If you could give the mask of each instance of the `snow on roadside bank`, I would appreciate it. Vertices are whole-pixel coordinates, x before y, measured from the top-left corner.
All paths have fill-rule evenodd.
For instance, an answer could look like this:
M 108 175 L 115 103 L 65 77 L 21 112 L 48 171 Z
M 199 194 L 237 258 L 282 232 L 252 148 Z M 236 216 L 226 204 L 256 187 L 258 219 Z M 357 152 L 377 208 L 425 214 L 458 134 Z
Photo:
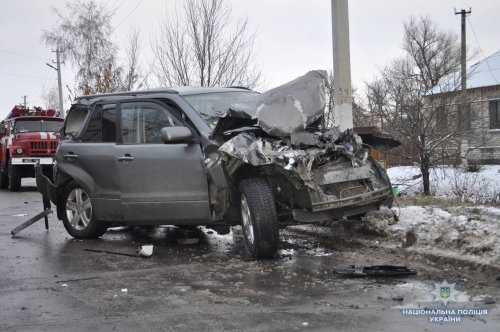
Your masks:
M 400 243 L 404 242 L 408 232 L 412 230 L 416 236 L 416 241 L 411 248 L 421 249 L 425 252 L 441 256 L 446 252 L 451 256 L 457 256 L 484 264 L 500 266 L 500 208 L 480 206 L 472 207 L 452 207 L 445 210 L 435 207 L 408 206 L 401 208 L 400 222 L 387 226 L 386 231 L 390 236 L 391 241 L 395 240 Z
M 463 172 L 458 168 L 440 166 L 430 169 L 430 182 L 432 194 L 444 198 L 457 198 L 463 201 L 468 200 L 478 204 L 487 203 L 500 204 L 500 165 L 486 165 L 481 168 L 480 172 Z M 422 193 L 422 179 L 420 175 L 420 171 L 417 167 L 409 166 L 402 166 L 398 167 L 391 167 L 387 171 L 393 185 L 398 187 L 398 192 L 407 195 L 414 195 Z
M 477 204 L 489 203 L 497 206 L 491 207 L 482 205 L 441 208 L 432 206 L 401 206 L 399 222 L 386 227 L 385 232 L 389 235 L 390 243 L 395 241 L 398 246 L 406 241 L 409 233 L 417 238 L 415 242 L 410 244 L 411 249 L 421 252 L 439 256 L 453 257 L 483 264 L 500 266 L 500 165 L 488 165 L 481 168 L 480 172 L 474 173 L 466 172 L 450 167 L 438 167 L 431 169 L 430 175 L 431 189 L 432 193 L 438 197 L 471 201 Z M 393 185 L 398 187 L 398 192 L 404 195 L 416 195 L 422 193 L 422 181 L 419 169 L 415 167 L 394 167 L 387 170 Z

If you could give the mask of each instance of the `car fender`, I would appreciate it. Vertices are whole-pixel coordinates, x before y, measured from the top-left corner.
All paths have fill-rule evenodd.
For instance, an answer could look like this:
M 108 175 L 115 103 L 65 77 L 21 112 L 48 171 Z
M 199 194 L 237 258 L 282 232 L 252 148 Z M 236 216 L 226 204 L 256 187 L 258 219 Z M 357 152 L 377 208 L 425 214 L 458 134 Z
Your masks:
M 81 169 L 81 168 L 76 166 L 72 164 L 64 163 L 57 163 L 57 173 L 63 173 L 68 177 L 73 180 L 81 186 L 85 191 L 89 193 L 90 197 L 94 198 L 95 182 L 89 174 Z M 68 181 L 66 179 L 61 181 L 57 181 L 57 186 L 65 186 Z M 57 177 L 65 178 L 61 175 L 63 174 L 58 174 Z M 60 188 L 61 190 L 64 188 Z

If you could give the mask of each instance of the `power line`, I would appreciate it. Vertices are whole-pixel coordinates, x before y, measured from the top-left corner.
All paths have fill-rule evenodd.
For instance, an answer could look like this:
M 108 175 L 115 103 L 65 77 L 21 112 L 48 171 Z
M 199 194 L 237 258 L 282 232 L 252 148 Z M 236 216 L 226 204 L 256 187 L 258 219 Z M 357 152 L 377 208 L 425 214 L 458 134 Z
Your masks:
M 489 64 L 488 60 L 483 51 L 480 45 L 476 34 L 471 22 L 470 18 L 466 18 L 468 22 L 479 49 L 483 57 L 483 62 L 484 60 L 486 64 L 491 75 L 493 79 L 496 83 L 498 85 L 500 84 L 493 73 L 493 72 Z
M 125 18 L 121 21 L 117 25 L 114 29 L 115 30 L 132 14 L 139 6 L 144 0 L 140 0 L 138 4 L 133 8 L 131 12 L 128 13 L 130 14 L 127 14 Z
M 10 51 L 6 50 L 0 49 L 0 52 L 16 55 L 21 56 L 28 57 L 32 58 L 46 60 L 50 60 L 47 58 L 45 58 L 32 55 L 25 54 L 17 52 Z
M 33 76 L 20 74 L 10 73 L 0 72 L 0 75 L 13 76 L 23 77 L 27 78 L 40 79 L 44 79 L 44 77 L 38 76 Z

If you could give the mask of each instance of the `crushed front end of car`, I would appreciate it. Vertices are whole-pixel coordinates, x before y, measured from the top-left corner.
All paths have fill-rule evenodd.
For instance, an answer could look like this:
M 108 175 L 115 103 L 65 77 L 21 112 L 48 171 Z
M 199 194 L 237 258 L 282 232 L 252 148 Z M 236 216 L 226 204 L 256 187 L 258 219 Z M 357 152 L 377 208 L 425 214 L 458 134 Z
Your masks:
M 316 222 L 364 214 L 383 205 L 391 206 L 393 199 L 391 192 L 391 184 L 385 170 L 379 162 L 370 157 L 370 146 L 363 143 L 362 138 L 351 129 L 342 132 L 336 127 L 324 129 L 319 126 L 325 106 L 325 73 L 321 71 L 312 71 L 296 80 L 257 96 L 245 104 L 235 105 L 221 118 L 214 131 L 213 138 L 223 142 L 219 149 L 222 161 L 230 177 L 235 178 L 252 172 L 265 177 L 270 186 L 282 220 L 305 222 Z M 377 147 L 392 146 L 399 144 L 392 139 L 378 135 Z

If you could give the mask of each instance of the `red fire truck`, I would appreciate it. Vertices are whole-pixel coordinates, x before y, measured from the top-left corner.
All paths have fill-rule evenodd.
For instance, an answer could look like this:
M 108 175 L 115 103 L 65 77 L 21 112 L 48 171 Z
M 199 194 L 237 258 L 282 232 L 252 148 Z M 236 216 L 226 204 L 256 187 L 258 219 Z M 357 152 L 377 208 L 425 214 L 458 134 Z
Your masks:
M 10 189 L 10 191 L 19 191 L 21 187 L 21 179 L 27 177 L 34 177 L 34 165 L 39 162 L 48 176 L 52 174 L 53 159 L 59 140 L 59 135 L 58 131 L 63 123 L 63 119 L 59 118 L 53 109 L 45 110 L 39 107 L 31 109 L 20 106 L 15 106 L 9 114 L 6 119 L 0 122 L 0 189 Z

